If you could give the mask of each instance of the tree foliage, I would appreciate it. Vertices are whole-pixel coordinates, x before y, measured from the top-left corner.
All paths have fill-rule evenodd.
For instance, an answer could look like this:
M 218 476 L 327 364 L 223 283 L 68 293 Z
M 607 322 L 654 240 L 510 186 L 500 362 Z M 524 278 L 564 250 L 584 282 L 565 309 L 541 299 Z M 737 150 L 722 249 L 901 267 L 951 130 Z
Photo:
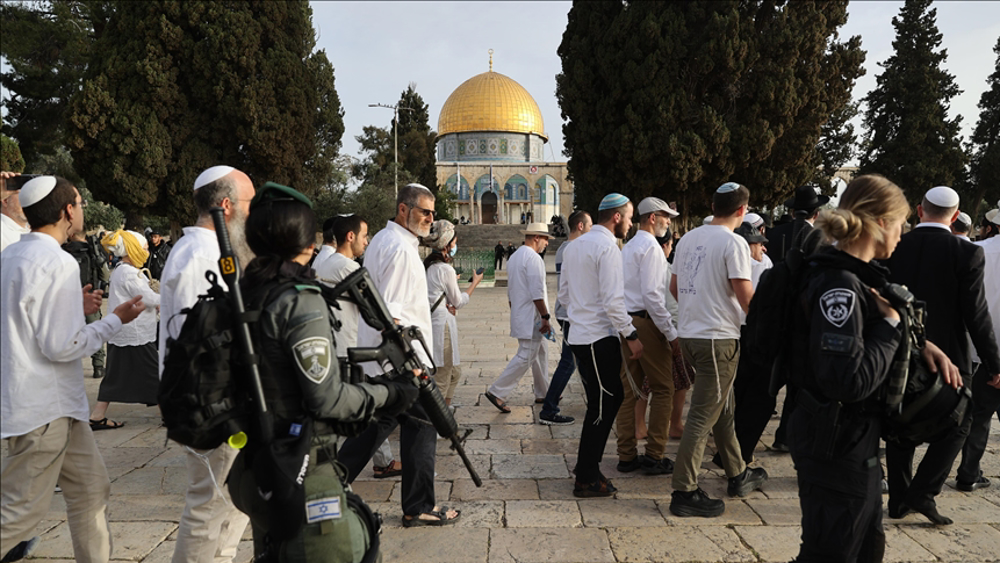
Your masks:
M 89 59 L 90 48 L 96 35 L 103 31 L 103 25 L 109 12 L 109 2 L 91 0 L 52 0 L 27 3 L 4 2 L 0 7 L 0 18 L 3 22 L 4 41 L 0 42 L 0 53 L 8 61 L 8 71 L 0 74 L 0 83 L 10 98 L 4 101 L 7 111 L 4 132 L 18 140 L 27 166 L 33 167 L 41 155 L 52 155 L 63 145 L 66 130 L 65 125 L 70 98 L 78 91 Z
M 754 205 L 779 202 L 798 186 L 812 179 L 825 156 L 819 143 L 824 123 L 850 101 L 850 91 L 856 78 L 862 74 L 863 53 L 858 37 L 840 43 L 836 30 L 846 22 L 846 2 L 793 2 L 756 0 L 716 2 L 574 2 L 559 51 L 563 68 L 556 81 L 569 169 L 576 185 L 576 203 L 581 208 L 592 209 L 604 194 L 617 190 L 636 200 L 652 194 L 667 200 L 680 199 L 683 213 L 700 214 L 708 210 L 711 193 L 719 184 L 732 179 L 749 185 Z
M 978 106 L 980 110 L 979 118 L 971 138 L 972 147 L 971 172 L 971 179 L 973 187 L 971 204 L 968 208 L 974 218 L 978 216 L 980 207 L 985 199 L 989 210 L 1000 198 L 1000 38 L 993 49 L 997 56 L 994 71 L 987 79 L 988 88 L 981 96 Z
M 902 188 L 913 204 L 918 203 L 927 189 L 937 185 L 957 186 L 963 179 L 967 157 L 961 148 L 960 127 L 962 116 L 949 120 L 947 114 L 950 100 L 961 92 L 954 81 L 954 77 L 942 68 L 948 52 L 940 47 L 942 36 L 936 27 L 936 9 L 930 9 L 931 0 L 907 0 L 898 15 L 892 21 L 896 34 L 893 44 L 895 54 L 879 65 L 884 69 L 877 79 L 877 85 L 865 98 L 867 105 L 864 120 L 865 135 L 859 166 L 859 173 L 875 172 L 884 175 Z
M 24 170 L 25 164 L 18 143 L 5 135 L 0 134 L 0 170 L 20 173 Z
M 213 165 L 228 164 L 246 172 L 257 182 L 271 180 L 297 187 L 309 195 L 329 181 L 343 131 L 342 112 L 334 85 L 333 70 L 323 51 L 313 52 L 315 42 L 309 5 L 306 1 L 271 2 L 253 1 L 117 2 L 102 34 L 95 41 L 81 91 L 70 103 L 68 143 L 78 168 L 96 195 L 124 209 L 133 225 L 146 211 L 187 222 L 194 216 L 190 189 L 198 172 Z

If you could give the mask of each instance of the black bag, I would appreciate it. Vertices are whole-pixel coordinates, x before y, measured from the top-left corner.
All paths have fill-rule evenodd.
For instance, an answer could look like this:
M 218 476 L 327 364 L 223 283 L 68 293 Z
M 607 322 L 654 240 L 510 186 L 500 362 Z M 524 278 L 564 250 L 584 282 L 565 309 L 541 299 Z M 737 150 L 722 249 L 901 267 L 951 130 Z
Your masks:
M 309 453 L 313 432 L 313 420 L 305 416 L 301 421 L 280 424 L 271 443 L 262 445 L 253 455 L 252 469 L 258 488 L 258 494 L 267 506 L 266 515 L 268 533 L 275 541 L 284 541 L 295 537 L 304 525 L 306 518 L 304 481 L 309 462 Z
M 248 377 L 233 374 L 242 367 L 238 364 L 239 353 L 233 348 L 239 346 L 234 331 L 234 314 L 228 292 L 219 285 L 216 273 L 209 271 L 206 276 L 212 286 L 205 295 L 201 295 L 194 306 L 180 311 L 187 315 L 178 337 L 167 339 L 167 349 L 157 397 L 168 438 L 184 445 L 199 449 L 213 449 L 235 434 L 246 431 L 253 410 L 250 400 Z M 261 294 L 265 297 L 250 305 L 244 316 L 247 323 L 254 323 L 259 317 L 262 305 L 295 283 L 281 283 Z

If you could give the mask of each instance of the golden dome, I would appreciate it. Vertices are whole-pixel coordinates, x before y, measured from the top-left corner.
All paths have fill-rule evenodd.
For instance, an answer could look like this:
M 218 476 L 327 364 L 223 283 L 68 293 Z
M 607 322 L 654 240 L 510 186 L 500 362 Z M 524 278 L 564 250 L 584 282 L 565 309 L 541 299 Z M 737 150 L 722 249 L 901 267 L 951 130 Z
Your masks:
M 438 137 L 452 133 L 488 131 L 528 133 L 534 133 L 546 140 L 542 116 L 537 104 L 529 93 L 522 86 L 512 79 L 491 70 L 471 78 L 463 83 L 451 94 L 442 107 L 438 125 Z

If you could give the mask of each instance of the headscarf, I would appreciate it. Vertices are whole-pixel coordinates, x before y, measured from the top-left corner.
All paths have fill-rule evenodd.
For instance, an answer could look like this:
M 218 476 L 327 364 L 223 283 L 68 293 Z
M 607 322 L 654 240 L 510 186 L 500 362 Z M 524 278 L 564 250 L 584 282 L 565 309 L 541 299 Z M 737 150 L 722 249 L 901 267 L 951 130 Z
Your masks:
M 429 236 L 421 237 L 421 243 L 425 246 L 429 247 L 434 250 L 442 250 L 455 238 L 455 226 L 449 221 L 441 219 L 432 223 Z
M 145 238 L 139 233 L 133 231 L 117 230 L 109 233 L 101 240 L 101 244 L 106 251 L 120 257 L 127 255 L 132 264 L 137 267 L 142 267 L 146 262 L 149 256 L 149 252 L 144 248 L 147 244 Z

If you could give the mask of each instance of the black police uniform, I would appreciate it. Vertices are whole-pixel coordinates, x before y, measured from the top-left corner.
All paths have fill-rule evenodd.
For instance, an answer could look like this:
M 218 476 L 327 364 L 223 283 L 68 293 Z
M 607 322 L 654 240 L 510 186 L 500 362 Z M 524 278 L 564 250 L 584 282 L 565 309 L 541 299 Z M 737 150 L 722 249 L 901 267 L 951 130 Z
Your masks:
M 269 519 L 280 518 L 258 493 L 257 478 L 252 471 L 255 456 L 261 454 L 252 437 L 235 462 L 229 478 L 235 504 L 251 517 L 256 555 L 269 553 L 268 561 L 318 562 L 359 562 L 372 541 L 363 519 L 348 507 L 346 470 L 335 461 L 338 432 L 344 423 L 369 421 L 390 395 L 386 386 L 372 383 L 350 384 L 341 376 L 332 330 L 334 319 L 318 287 L 303 282 L 284 291 L 265 306 L 255 328 L 263 390 L 275 422 L 276 439 L 288 438 L 292 424 L 311 418 L 313 431 L 304 483 L 307 521 L 292 539 L 276 542 L 267 537 Z M 247 290 L 247 303 L 254 303 L 254 296 L 274 286 L 268 284 Z
M 901 330 L 885 320 L 869 288 L 884 286 L 887 271 L 877 264 L 867 263 L 841 251 L 827 248 L 812 258 L 800 302 L 804 313 L 797 321 L 795 349 L 808 352 L 793 356 L 792 384 L 799 388 L 798 406 L 792 416 L 789 431 L 789 446 L 797 470 L 802 518 L 802 543 L 797 561 L 879 562 L 884 554 L 885 538 L 882 526 L 881 471 L 877 456 L 881 431 L 878 397 L 901 339 Z

